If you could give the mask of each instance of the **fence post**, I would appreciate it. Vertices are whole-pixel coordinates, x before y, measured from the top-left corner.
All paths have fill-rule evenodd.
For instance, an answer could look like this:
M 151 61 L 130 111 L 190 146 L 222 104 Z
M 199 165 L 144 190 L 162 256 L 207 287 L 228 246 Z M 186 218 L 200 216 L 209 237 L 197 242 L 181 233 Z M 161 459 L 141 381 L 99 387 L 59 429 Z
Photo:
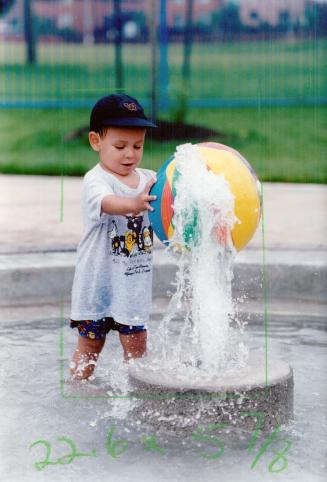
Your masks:
M 113 7 L 114 5 L 114 13 L 113 11 L 115 34 L 114 38 L 115 52 L 115 64 L 116 86 L 116 91 L 123 91 L 123 80 L 122 57 L 122 16 L 120 0 L 114 0 Z
M 155 123 L 157 118 L 157 29 L 158 25 L 157 12 L 157 0 L 150 0 L 150 15 L 148 19 L 149 24 L 150 38 L 151 51 L 150 84 L 150 90 L 151 94 L 150 103 L 151 121 Z
M 184 51 L 183 62 L 182 75 L 184 84 L 187 90 L 189 88 L 190 74 L 190 69 L 191 55 L 193 35 L 193 4 L 194 0 L 187 0 L 187 6 L 185 27 L 184 36 Z
M 93 20 L 93 12 L 92 7 L 91 0 L 83 0 L 83 43 L 86 45 L 92 45 L 94 42 L 93 27 L 94 29 Z
M 24 0 L 24 34 L 26 46 L 26 62 L 31 65 L 36 63 L 36 57 L 35 38 L 33 26 L 33 19 L 32 0 Z
M 168 91 L 169 76 L 168 65 L 168 43 L 167 20 L 167 0 L 160 0 L 160 9 L 159 32 L 159 43 L 160 53 L 159 74 L 160 104 L 162 109 L 165 110 L 169 107 Z

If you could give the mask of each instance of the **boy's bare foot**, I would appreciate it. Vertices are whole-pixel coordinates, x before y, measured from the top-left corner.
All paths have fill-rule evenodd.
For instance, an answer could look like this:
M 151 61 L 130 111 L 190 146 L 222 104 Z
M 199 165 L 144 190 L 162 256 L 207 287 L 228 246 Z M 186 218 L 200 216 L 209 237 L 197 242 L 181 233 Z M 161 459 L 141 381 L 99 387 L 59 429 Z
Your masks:
M 141 331 L 141 332 L 130 334 L 119 334 L 121 344 L 123 348 L 124 354 L 124 360 L 127 361 L 136 358 L 140 358 L 144 356 L 146 352 L 147 331 Z
M 93 340 L 80 336 L 79 335 L 77 347 L 73 355 L 71 365 L 71 371 L 70 371 L 72 379 L 77 380 L 81 380 L 89 378 L 92 374 L 96 366 L 99 355 L 105 343 L 105 339 L 101 340 Z

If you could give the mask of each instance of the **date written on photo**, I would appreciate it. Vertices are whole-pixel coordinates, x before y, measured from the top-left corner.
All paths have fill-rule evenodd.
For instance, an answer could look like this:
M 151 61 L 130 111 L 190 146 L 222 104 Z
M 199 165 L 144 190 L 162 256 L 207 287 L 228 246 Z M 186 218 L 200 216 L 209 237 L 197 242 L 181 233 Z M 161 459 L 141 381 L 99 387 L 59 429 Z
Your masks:
M 260 446 L 259 439 L 262 434 L 262 429 L 264 421 L 264 415 L 258 412 L 243 413 L 245 417 L 256 417 L 256 427 L 252 434 L 247 447 L 249 453 L 253 453 L 254 457 L 250 467 L 254 470 L 262 456 L 267 452 L 272 455 L 267 466 L 269 472 L 277 473 L 285 470 L 288 466 L 288 461 L 286 455 L 293 443 L 289 440 L 278 437 L 280 430 L 280 425 L 276 426 L 271 434 L 266 437 Z M 64 444 L 68 447 L 69 453 L 56 459 L 52 459 L 52 447 L 50 442 L 44 439 L 37 440 L 29 446 L 30 450 L 38 446 L 43 446 L 45 451 L 43 460 L 34 461 L 34 467 L 39 471 L 44 470 L 47 466 L 62 465 L 66 465 L 72 463 L 76 458 L 85 457 L 97 457 L 98 455 L 94 448 L 89 452 L 79 452 L 74 441 L 70 438 L 63 436 L 56 439 L 56 445 Z M 198 428 L 190 436 L 194 441 L 207 444 L 207 446 L 204 451 L 199 452 L 199 456 L 209 460 L 217 460 L 224 454 L 225 448 L 225 444 L 218 436 L 214 434 L 215 431 L 228 429 L 231 424 L 225 423 L 218 423 Z M 115 437 L 115 427 L 110 427 L 105 443 L 105 448 L 107 455 L 114 459 L 122 457 L 128 449 L 128 441 L 122 438 Z M 156 452 L 163 455 L 167 452 L 163 447 L 159 445 L 156 439 L 156 435 L 147 435 L 140 438 L 140 442 L 144 450 L 148 452 Z M 283 447 L 277 450 L 276 446 L 280 447 L 282 442 Z M 254 450 L 257 445 L 257 451 Z

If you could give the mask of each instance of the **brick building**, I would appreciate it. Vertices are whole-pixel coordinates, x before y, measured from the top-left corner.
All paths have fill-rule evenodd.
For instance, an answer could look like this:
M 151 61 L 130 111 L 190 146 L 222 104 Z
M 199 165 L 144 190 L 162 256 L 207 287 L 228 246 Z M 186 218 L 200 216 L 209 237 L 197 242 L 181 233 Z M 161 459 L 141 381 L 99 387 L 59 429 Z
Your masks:
M 34 14 L 43 28 L 41 35 L 53 34 L 62 31 L 74 32 L 77 40 L 92 41 L 94 35 L 100 35 L 100 39 L 104 40 L 112 38 L 113 32 L 113 0 L 31 0 Z M 200 24 L 204 27 L 210 26 L 213 13 L 219 11 L 223 6 L 233 2 L 239 5 L 241 21 L 246 25 L 255 26 L 262 22 L 275 26 L 284 15 L 292 22 L 302 16 L 306 5 L 314 0 L 193 0 L 193 17 L 195 25 Z M 125 38 L 132 40 L 140 37 L 141 29 L 147 30 L 149 25 L 153 21 L 150 15 L 151 10 L 150 5 L 151 0 L 121 0 L 120 3 L 123 14 L 123 33 Z M 0 21 L 0 34 L 21 37 L 23 33 L 23 0 L 16 0 L 15 4 Z M 167 8 L 167 24 L 170 29 L 182 29 L 185 24 L 187 4 L 187 0 L 166 0 Z M 158 5 L 160 0 L 156 0 Z
M 273 27 L 277 26 L 284 19 L 288 19 L 292 24 L 303 18 L 306 5 L 309 3 L 308 0 L 272 0 L 268 1 L 256 0 L 234 0 L 240 6 L 240 17 L 243 24 L 246 25 L 255 27 L 262 23 L 266 23 Z
M 48 19 L 59 29 L 70 29 L 80 33 L 90 33 L 94 30 L 103 28 L 105 24 L 113 15 L 113 0 L 32 0 L 33 11 L 34 15 L 43 20 Z M 210 23 L 212 12 L 217 11 L 222 5 L 224 0 L 194 0 L 194 21 L 199 22 L 205 25 Z M 185 23 L 187 0 L 167 0 L 167 23 L 169 27 L 183 27 Z M 126 17 L 132 18 L 132 14 L 142 14 L 148 23 L 153 20 L 150 17 L 151 8 L 150 5 L 151 0 L 120 0 L 121 10 Z M 15 28 L 17 33 L 22 32 L 23 16 L 23 0 L 16 0 L 15 4 L 2 20 Z M 129 28 L 132 33 L 131 24 Z

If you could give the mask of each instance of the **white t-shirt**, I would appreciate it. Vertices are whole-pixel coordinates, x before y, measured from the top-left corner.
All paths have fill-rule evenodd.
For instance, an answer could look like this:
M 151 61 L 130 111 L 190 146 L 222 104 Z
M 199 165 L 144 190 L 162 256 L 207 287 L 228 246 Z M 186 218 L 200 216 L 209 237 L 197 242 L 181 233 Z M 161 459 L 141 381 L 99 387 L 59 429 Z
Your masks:
M 87 172 L 83 180 L 82 193 L 82 207 L 84 227 L 84 233 L 77 250 L 77 259 L 72 290 L 72 297 L 71 320 L 96 320 L 110 315 L 118 323 L 137 326 L 146 324 L 151 310 L 152 294 L 152 255 L 153 233 L 146 210 L 136 217 L 119 215 L 110 215 L 101 211 L 101 202 L 104 197 L 111 194 L 121 196 L 134 197 L 142 191 L 148 181 L 156 176 L 155 172 L 150 170 L 137 168 L 139 183 L 137 188 L 130 188 L 97 164 L 94 168 Z

